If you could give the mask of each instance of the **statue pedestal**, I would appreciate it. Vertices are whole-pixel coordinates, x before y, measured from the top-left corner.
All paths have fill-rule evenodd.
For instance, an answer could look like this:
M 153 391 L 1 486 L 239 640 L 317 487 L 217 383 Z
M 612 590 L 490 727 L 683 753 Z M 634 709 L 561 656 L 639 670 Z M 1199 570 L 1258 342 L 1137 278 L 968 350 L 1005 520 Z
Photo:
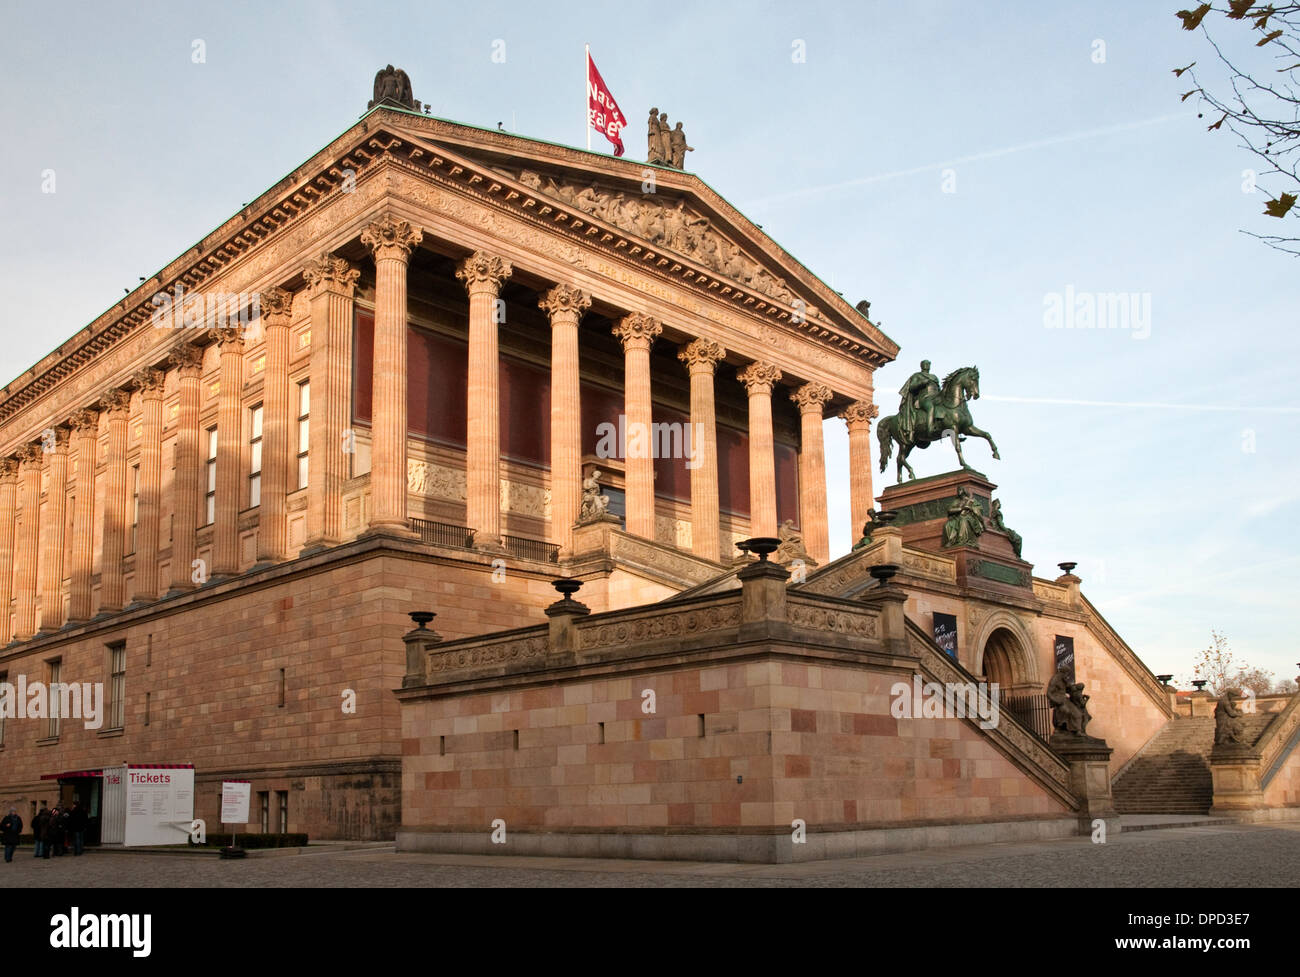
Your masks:
M 1096 820 L 1104 820 L 1108 834 L 1120 831 L 1119 815 L 1114 805 L 1111 793 L 1109 763 L 1113 751 L 1104 740 L 1089 736 L 1058 732 L 1050 740 L 1050 747 L 1070 765 L 1070 787 L 1080 803 L 1078 814 L 1081 833 L 1091 833 Z
M 1032 565 L 1017 557 L 1009 536 L 989 524 L 995 485 L 979 472 L 967 469 L 908 481 L 885 488 L 877 500 L 881 509 L 894 511 L 898 515 L 892 525 L 902 531 L 904 546 L 941 554 L 955 560 L 958 584 L 1020 594 L 1032 589 Z M 985 531 L 967 546 L 945 547 L 943 543 L 949 508 L 958 501 L 958 490 L 964 488 L 978 503 L 985 520 Z
M 1213 790 L 1213 801 L 1209 814 L 1249 818 L 1249 813 L 1265 807 L 1263 792 L 1260 781 L 1262 771 L 1262 756 L 1250 747 L 1234 745 L 1214 745 L 1210 756 Z

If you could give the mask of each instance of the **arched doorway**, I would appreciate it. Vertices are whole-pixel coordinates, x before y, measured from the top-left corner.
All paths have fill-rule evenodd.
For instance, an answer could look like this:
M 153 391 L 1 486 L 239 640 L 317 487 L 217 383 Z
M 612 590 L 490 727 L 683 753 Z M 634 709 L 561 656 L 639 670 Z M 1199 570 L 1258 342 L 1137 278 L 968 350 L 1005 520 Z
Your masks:
M 979 658 L 983 680 L 991 684 L 997 683 L 1002 710 L 1013 715 L 1024 725 L 1045 740 L 1051 736 L 1050 709 L 1040 683 L 1037 665 L 1029 638 L 1019 620 L 1009 615 L 988 622 Z
M 1025 683 L 1025 676 L 1017 674 L 1016 662 L 1020 659 L 1018 638 L 1006 627 L 998 627 L 987 638 L 983 651 L 984 674 L 986 681 L 997 684 L 1003 689 L 1009 690 Z

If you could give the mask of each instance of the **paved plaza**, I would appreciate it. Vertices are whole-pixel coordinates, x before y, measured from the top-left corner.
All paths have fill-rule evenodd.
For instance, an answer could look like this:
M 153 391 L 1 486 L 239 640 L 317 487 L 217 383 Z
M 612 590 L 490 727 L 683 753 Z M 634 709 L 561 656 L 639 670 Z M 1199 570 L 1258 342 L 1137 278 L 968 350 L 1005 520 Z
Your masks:
M 939 887 L 992 886 L 1035 887 L 1294 887 L 1300 867 L 1300 821 L 1267 825 L 1216 825 L 1120 833 L 1102 846 L 1082 837 L 1048 842 L 970 846 L 791 865 L 771 865 L 489 856 L 401 854 L 382 847 L 343 850 L 329 845 L 300 855 L 263 854 L 235 862 L 210 855 L 96 851 L 80 858 L 33 859 L 30 848 L 20 849 L 11 864 L 0 864 L 0 886 L 55 888 L 98 887 L 652 887 Z

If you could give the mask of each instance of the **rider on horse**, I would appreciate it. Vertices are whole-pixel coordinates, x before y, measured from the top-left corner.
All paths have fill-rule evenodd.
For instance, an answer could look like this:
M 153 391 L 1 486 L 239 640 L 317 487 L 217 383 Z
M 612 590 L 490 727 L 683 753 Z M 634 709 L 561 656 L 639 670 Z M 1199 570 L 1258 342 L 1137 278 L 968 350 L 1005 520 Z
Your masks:
M 914 437 L 919 416 L 924 416 L 925 423 L 920 440 L 925 440 L 924 434 L 932 429 L 934 424 L 934 399 L 940 394 L 940 384 L 938 378 L 930 372 L 931 364 L 929 360 L 923 360 L 920 365 L 922 370 L 911 375 L 899 392 L 902 398 L 898 415 L 902 431 L 909 439 Z

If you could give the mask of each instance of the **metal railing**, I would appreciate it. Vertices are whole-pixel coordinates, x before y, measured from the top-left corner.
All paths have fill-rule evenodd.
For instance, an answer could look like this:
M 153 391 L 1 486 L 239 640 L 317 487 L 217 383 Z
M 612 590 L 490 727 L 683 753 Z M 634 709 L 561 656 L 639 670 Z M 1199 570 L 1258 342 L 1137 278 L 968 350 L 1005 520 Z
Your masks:
M 1051 714 L 1051 705 L 1045 694 L 1037 693 L 1007 693 L 1002 696 L 1000 704 L 1001 710 L 1012 715 L 1023 725 L 1045 742 L 1049 741 L 1052 735 Z
M 427 544 L 455 548 L 467 549 L 471 547 L 470 531 L 466 527 L 434 521 L 412 518 L 411 523 L 412 529 L 419 534 L 421 541 Z M 502 540 L 508 553 L 521 559 L 543 562 L 558 562 L 559 545 L 552 543 L 520 537 L 505 535 Z

